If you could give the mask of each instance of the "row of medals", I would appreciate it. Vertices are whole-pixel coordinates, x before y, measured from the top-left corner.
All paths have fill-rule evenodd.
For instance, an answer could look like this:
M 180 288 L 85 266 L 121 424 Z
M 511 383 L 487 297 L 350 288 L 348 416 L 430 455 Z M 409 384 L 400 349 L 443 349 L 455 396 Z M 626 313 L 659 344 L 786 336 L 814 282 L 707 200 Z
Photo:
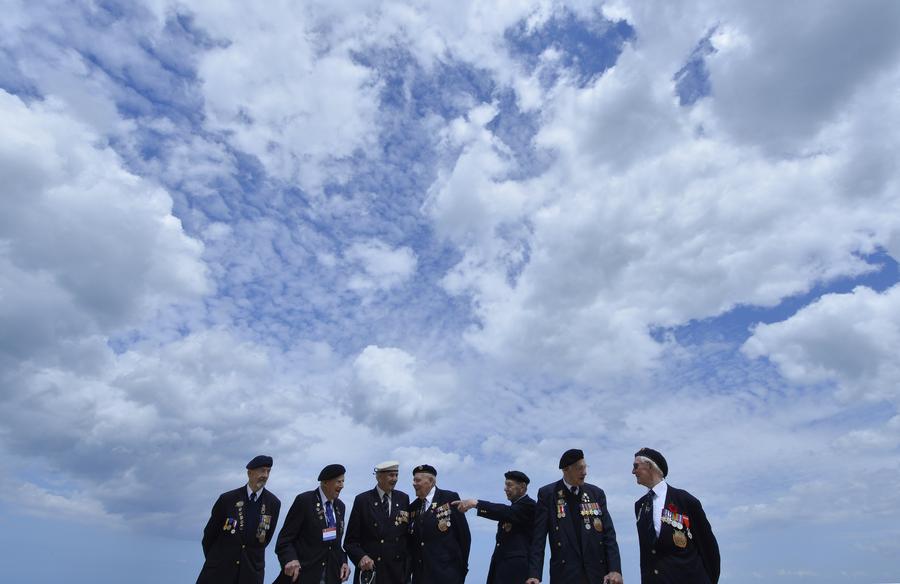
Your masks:
M 259 524 L 257 528 L 256 536 L 260 543 L 265 543 L 266 532 L 270 527 L 271 515 L 266 514 L 266 504 L 262 502 L 260 510 L 261 515 Z M 244 518 L 243 511 L 244 501 L 237 501 L 235 505 L 238 515 L 239 523 L 233 523 L 233 521 L 226 520 L 226 529 L 230 526 L 230 533 L 235 535 L 237 526 L 243 533 L 244 525 Z
M 436 517 L 438 520 L 438 529 L 442 532 L 446 532 L 451 525 L 450 516 L 451 510 L 449 504 L 445 504 L 436 508 L 435 513 Z
M 689 527 L 686 528 L 682 521 L 683 515 L 673 512 L 668 509 L 664 509 L 661 518 L 662 522 L 668 524 L 673 527 L 673 543 L 680 548 L 686 548 L 688 539 L 692 539 L 692 534 Z
M 590 501 L 585 491 L 580 506 L 580 514 L 583 518 L 585 530 L 589 530 L 592 526 L 598 531 L 602 531 L 603 527 L 600 517 L 601 513 L 601 507 L 598 503 Z M 566 517 L 566 513 L 567 503 L 565 498 L 560 498 L 557 501 L 557 518 L 561 519 Z M 562 490 L 558 493 L 562 496 Z

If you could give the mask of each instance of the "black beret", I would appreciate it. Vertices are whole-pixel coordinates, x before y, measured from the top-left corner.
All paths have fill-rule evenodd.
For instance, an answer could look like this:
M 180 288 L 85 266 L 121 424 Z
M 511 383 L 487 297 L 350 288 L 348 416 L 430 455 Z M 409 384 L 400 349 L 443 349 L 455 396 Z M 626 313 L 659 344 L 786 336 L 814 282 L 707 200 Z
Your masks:
M 320 472 L 317 480 L 322 481 L 331 480 L 344 475 L 346 471 L 344 466 L 337 464 L 330 464 L 325 467 Z
M 530 483 L 530 479 L 522 471 L 512 470 L 505 473 L 505 478 L 526 484 L 526 485 Z
M 273 458 L 270 456 L 263 455 L 259 455 L 254 457 L 251 461 L 247 463 L 246 467 L 248 470 L 263 467 L 273 467 Z
M 563 469 L 576 462 L 584 458 L 583 450 L 577 449 L 570 449 L 562 454 L 559 464 L 559 468 Z
M 412 471 L 413 475 L 420 473 L 427 473 L 432 475 L 436 477 L 437 473 L 436 469 L 432 466 L 427 464 L 423 464 L 415 467 Z
M 651 448 L 644 447 L 634 454 L 637 457 L 644 457 L 653 461 L 663 473 L 663 477 L 667 477 L 668 469 L 667 462 L 661 453 Z

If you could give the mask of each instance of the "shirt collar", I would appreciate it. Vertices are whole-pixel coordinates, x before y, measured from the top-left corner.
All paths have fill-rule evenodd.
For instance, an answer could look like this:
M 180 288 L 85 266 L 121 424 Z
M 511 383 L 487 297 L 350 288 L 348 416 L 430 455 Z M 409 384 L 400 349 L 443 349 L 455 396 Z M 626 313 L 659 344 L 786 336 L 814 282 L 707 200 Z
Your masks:
M 656 496 L 659 500 L 664 501 L 667 493 L 667 484 L 664 478 L 662 480 L 652 487 L 652 489 Z M 650 489 L 648 489 L 649 494 Z
M 425 498 L 425 507 L 427 507 L 431 502 L 432 504 L 433 500 L 436 490 L 436 486 L 435 484 Z
M 376 489 L 378 496 L 379 500 L 383 499 L 386 492 L 381 489 L 380 486 L 376 485 Z M 388 493 L 388 496 L 389 500 L 392 496 L 392 493 Z
M 250 496 L 253 492 L 248 482 L 246 486 L 247 497 L 249 500 Z M 262 487 L 257 493 L 257 500 L 260 498 L 263 491 L 265 487 Z
M 570 492 L 571 494 L 571 490 L 574 485 L 570 485 L 563 477 L 562 481 L 564 484 L 566 488 L 566 490 Z M 576 487 L 576 490 L 577 488 L 579 493 L 580 491 L 581 487 Z

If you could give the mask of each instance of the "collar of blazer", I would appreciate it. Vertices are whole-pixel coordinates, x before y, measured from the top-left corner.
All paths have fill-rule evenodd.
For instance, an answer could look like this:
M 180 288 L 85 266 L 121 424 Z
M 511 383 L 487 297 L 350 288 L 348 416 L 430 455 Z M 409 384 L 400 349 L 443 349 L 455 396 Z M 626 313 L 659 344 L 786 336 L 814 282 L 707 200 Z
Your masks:
M 370 502 L 373 508 L 377 511 L 381 511 L 382 501 L 377 488 L 373 488 L 370 492 L 371 498 Z M 394 509 L 398 506 L 396 499 L 396 491 L 393 491 L 389 496 L 390 505 L 389 516 L 393 514 Z

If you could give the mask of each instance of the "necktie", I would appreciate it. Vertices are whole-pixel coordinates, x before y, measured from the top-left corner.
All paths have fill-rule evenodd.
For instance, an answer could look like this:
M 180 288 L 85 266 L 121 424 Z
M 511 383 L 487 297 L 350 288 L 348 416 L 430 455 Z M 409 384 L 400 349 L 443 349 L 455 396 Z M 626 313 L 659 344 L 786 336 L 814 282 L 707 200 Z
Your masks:
M 255 503 L 257 498 L 257 496 L 255 492 L 252 492 L 250 496 L 250 501 L 251 503 Z
M 644 523 L 643 527 L 651 543 L 655 544 L 657 537 L 653 514 L 654 500 L 656 496 L 655 492 L 652 489 L 648 492 L 646 501 L 641 512 Z
M 390 503 L 387 492 L 383 494 L 382 500 L 384 512 L 387 517 L 390 517 Z
M 582 535 L 583 525 L 579 499 L 578 494 L 579 488 L 573 485 L 569 487 L 569 492 L 567 495 L 567 502 L 569 518 L 577 539 L 578 545 L 578 549 L 581 549 Z
M 325 506 L 327 527 L 336 527 L 336 522 L 331 501 L 326 501 Z

